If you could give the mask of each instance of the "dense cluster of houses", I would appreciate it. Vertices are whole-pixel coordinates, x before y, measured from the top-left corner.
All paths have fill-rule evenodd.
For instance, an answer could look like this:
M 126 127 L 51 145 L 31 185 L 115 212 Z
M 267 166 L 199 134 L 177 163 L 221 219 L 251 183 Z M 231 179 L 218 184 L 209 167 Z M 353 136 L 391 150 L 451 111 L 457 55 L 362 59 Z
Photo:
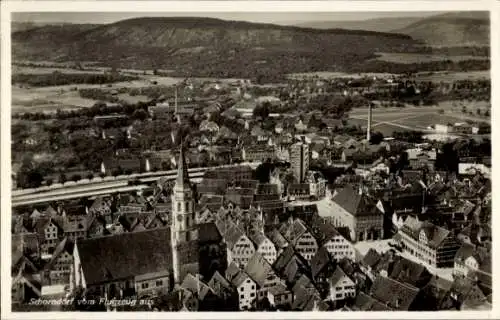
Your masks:
M 420 146 L 415 150 L 408 150 L 409 168 L 395 174 L 364 167 L 341 176 L 332 184 L 308 168 L 309 155 L 301 141 L 293 145 L 290 171 L 294 180 L 287 184 L 278 169 L 271 172 L 268 184 L 254 180 L 252 168 L 244 166 L 215 169 L 207 172 L 200 183 L 193 187 L 187 175 L 187 158 L 182 151 L 177 162 L 178 176 L 173 185 L 162 179 L 154 186 L 135 194 L 123 194 L 15 209 L 12 224 L 12 299 L 16 303 L 55 295 L 71 295 L 80 290 L 89 295 L 111 297 L 146 297 L 155 299 L 155 309 L 162 310 L 434 310 L 478 309 L 491 307 L 491 181 L 479 172 L 458 175 L 434 170 L 435 150 Z M 371 243 L 390 238 L 393 248 L 388 250 L 371 249 L 363 255 L 357 247 L 357 243 Z M 300 184 L 308 184 L 307 197 L 301 197 Z M 452 270 L 452 278 L 441 276 L 440 270 Z M 322 191 L 310 199 L 312 189 Z

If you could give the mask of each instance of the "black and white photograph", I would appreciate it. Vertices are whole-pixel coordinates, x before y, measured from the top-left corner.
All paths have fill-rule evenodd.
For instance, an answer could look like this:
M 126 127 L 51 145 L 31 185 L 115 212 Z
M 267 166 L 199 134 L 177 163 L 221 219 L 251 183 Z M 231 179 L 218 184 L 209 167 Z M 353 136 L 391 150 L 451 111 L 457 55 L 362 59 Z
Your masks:
M 2 249 L 2 268 L 9 267 L 10 307 L 12 314 L 30 312 L 214 312 L 277 312 L 356 312 L 493 311 L 492 187 L 490 11 L 429 11 L 205 12 L 185 11 L 122 12 L 118 11 L 28 11 L 10 13 L 10 104 L 9 108 L 10 147 L 10 170 L 9 190 L 10 224 L 10 255 Z

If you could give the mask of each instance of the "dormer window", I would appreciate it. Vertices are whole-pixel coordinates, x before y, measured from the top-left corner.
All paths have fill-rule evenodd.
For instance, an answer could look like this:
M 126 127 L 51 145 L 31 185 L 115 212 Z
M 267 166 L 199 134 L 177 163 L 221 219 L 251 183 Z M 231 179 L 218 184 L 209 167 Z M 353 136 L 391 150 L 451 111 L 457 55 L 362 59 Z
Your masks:
M 426 243 L 428 242 L 426 234 L 424 230 L 421 230 L 419 234 L 419 241 L 424 244 L 428 244 Z

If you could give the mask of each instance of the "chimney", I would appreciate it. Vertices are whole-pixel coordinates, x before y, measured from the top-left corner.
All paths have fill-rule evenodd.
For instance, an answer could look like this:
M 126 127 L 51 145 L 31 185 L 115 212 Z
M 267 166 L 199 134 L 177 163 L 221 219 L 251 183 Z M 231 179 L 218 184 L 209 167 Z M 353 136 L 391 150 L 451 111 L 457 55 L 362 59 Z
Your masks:
M 366 135 L 367 142 L 369 142 L 371 138 L 371 132 L 372 114 L 372 107 L 370 102 L 368 112 L 367 134 L 367 137 Z

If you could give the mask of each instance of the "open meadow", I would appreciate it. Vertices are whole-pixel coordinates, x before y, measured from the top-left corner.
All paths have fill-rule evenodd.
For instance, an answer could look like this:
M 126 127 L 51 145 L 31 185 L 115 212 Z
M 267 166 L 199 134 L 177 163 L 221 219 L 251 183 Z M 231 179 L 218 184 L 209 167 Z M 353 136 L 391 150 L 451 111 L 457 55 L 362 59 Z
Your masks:
M 456 62 L 460 61 L 473 60 L 488 60 L 490 57 L 472 56 L 467 55 L 459 56 L 454 56 L 434 54 L 403 53 L 391 53 L 381 52 L 376 54 L 380 56 L 376 60 L 384 61 L 394 63 L 401 63 L 405 64 L 420 63 L 432 62 L 443 61 L 447 61 L 447 60 Z

